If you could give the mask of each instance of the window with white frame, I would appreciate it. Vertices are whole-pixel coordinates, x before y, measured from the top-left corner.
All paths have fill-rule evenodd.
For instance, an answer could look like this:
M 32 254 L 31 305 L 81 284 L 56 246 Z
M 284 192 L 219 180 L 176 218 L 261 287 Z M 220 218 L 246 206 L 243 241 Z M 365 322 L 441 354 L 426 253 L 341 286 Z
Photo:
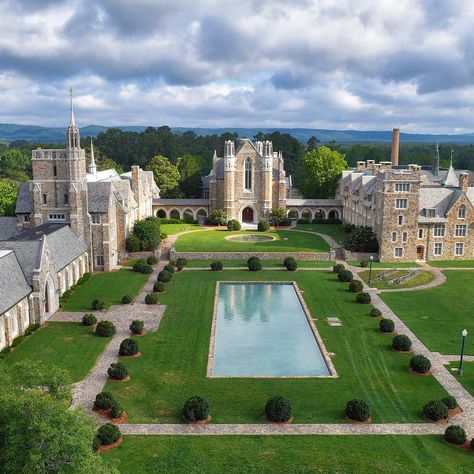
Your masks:
M 408 200 L 406 199 L 396 199 L 396 208 L 399 209 L 407 209 L 408 207 Z
M 420 228 L 419 230 L 418 228 L 418 237 L 419 239 L 423 239 L 424 235 L 424 229 Z
M 455 255 L 458 256 L 462 256 L 464 253 L 464 243 L 456 243 L 455 246 Z
M 101 255 L 96 255 L 95 258 L 95 266 L 104 266 L 104 257 Z
M 467 225 L 463 224 L 459 225 L 456 225 L 455 228 L 455 236 L 458 237 L 465 237 L 467 234 Z
M 403 256 L 403 248 L 395 248 L 394 251 L 394 256 L 398 258 L 404 257 Z
M 396 242 L 397 240 L 397 232 L 392 232 L 392 242 Z
M 66 215 L 64 214 L 49 214 L 48 217 L 49 220 L 52 221 L 63 221 L 66 219 Z
M 437 237 L 444 237 L 445 235 L 445 225 L 443 224 L 435 224 L 434 227 L 434 236 Z
M 403 215 L 399 215 L 398 218 L 398 224 L 399 226 L 403 225 L 404 220 L 404 216 Z
M 438 242 L 434 244 L 433 254 L 438 256 L 442 255 L 443 244 L 440 242 Z
M 410 190 L 410 183 L 395 183 L 395 191 L 398 192 L 409 192 Z
M 432 208 L 430 208 L 425 210 L 426 216 L 432 218 L 436 217 L 436 209 Z
M 101 222 L 101 218 L 100 214 L 91 214 L 92 223 L 95 224 L 100 224 Z
M 403 232 L 402 236 L 402 240 L 405 244 L 408 240 L 408 234 L 407 232 Z
M 463 205 L 461 205 L 458 210 L 458 218 L 462 219 L 466 218 L 466 207 Z

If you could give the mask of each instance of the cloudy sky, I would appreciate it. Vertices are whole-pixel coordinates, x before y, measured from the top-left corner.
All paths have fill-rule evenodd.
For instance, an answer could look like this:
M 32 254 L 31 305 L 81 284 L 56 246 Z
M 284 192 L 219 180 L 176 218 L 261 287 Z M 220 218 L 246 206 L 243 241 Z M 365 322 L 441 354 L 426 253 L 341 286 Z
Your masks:
M 63 126 L 67 117 L 68 87 L 76 89 L 76 117 L 79 125 L 154 125 L 220 127 L 234 126 L 289 127 L 386 130 L 396 126 L 407 132 L 455 133 L 474 132 L 474 2 L 466 0 L 96 0 L 1 0 L 0 8 L 0 122 Z

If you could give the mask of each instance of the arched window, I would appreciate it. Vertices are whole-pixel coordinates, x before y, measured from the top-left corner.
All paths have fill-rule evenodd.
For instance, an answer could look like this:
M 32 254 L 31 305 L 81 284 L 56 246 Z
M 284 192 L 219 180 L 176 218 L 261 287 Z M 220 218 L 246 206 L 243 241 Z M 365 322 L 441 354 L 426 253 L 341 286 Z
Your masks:
M 245 159 L 244 166 L 244 186 L 246 190 L 251 190 L 252 188 L 252 163 L 250 158 L 249 157 Z
M 462 219 L 466 218 L 466 207 L 463 205 L 461 205 L 458 210 L 458 218 Z

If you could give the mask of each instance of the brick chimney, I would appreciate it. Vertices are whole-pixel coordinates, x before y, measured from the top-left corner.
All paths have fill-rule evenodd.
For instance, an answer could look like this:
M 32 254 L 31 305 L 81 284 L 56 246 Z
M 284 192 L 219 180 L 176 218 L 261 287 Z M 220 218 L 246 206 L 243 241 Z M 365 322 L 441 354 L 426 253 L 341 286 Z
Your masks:
M 135 166 L 131 166 L 131 188 L 134 194 L 135 201 L 137 202 L 139 208 L 138 213 L 138 219 L 142 218 L 141 214 L 142 194 L 141 184 L 140 177 L 140 170 L 139 166 L 133 165 Z
M 469 174 L 464 172 L 460 174 L 459 181 L 459 185 L 460 189 L 464 192 L 467 192 L 467 189 L 469 185 Z
M 392 137 L 392 141 L 391 160 L 392 166 L 397 166 L 399 163 L 399 141 L 400 133 L 398 128 L 394 128 L 393 131 Z

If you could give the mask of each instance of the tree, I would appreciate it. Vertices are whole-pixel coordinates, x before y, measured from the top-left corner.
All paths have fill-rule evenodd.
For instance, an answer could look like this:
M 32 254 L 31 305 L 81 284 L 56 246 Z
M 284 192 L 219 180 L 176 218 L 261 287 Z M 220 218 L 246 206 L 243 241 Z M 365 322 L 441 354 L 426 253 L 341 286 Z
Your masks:
M 180 188 L 185 197 L 192 198 L 201 198 L 201 188 L 202 184 L 201 179 L 203 168 L 203 160 L 201 157 L 189 154 L 186 154 L 177 158 L 177 167 L 180 174 Z
M 18 191 L 18 186 L 15 182 L 8 180 L 4 179 L 0 179 L 0 216 L 11 216 L 15 215 L 15 211 L 17 195 Z
M 134 224 L 132 235 L 139 240 L 140 244 L 140 250 L 148 251 L 153 250 L 157 248 L 160 242 L 160 226 L 158 221 L 156 217 L 151 217 L 146 219 L 138 221 Z
M 7 178 L 18 181 L 27 181 L 31 173 L 31 159 L 29 154 L 22 150 L 14 148 L 10 148 L 0 153 L 0 177 Z
M 209 221 L 214 225 L 225 225 L 227 221 L 227 215 L 225 210 L 221 209 L 215 209 L 210 213 L 209 217 Z
M 312 151 L 318 149 L 320 142 L 320 141 L 317 137 L 313 135 L 307 140 L 306 149 L 307 152 Z
M 182 197 L 179 188 L 180 174 L 176 166 L 173 165 L 165 156 L 158 155 L 153 157 L 146 169 L 152 171 L 153 171 L 156 184 L 157 184 L 160 189 L 160 196 L 163 198 L 177 198 Z
M 319 147 L 319 149 L 306 153 L 304 161 L 304 176 L 303 193 L 305 198 L 333 198 L 337 184 L 343 170 L 347 168 L 347 163 L 341 153 L 331 150 L 325 146 Z
M 270 212 L 270 222 L 274 225 L 279 226 L 280 222 L 286 219 L 286 211 L 282 208 L 272 208 Z

